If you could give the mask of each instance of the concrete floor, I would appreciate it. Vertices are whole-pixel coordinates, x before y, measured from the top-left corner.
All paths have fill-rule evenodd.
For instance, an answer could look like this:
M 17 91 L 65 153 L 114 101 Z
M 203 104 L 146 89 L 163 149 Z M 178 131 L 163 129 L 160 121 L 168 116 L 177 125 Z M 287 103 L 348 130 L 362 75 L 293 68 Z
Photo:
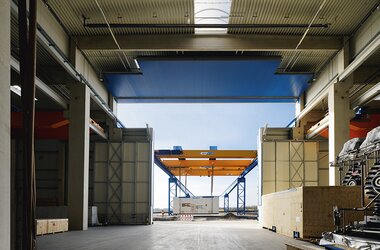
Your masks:
M 75 231 L 37 237 L 37 246 L 39 250 L 44 249 L 54 250 L 63 249 L 67 250 L 72 249 L 78 250 L 87 249 L 126 249 L 130 250 L 163 249 L 234 249 L 253 249 L 257 250 L 264 249 L 285 249 L 285 242 L 294 241 L 293 239 L 276 234 L 260 228 L 257 221 L 247 220 L 239 221 L 222 221 L 166 222 L 156 222 L 151 226 L 112 226 L 91 228 L 87 231 Z

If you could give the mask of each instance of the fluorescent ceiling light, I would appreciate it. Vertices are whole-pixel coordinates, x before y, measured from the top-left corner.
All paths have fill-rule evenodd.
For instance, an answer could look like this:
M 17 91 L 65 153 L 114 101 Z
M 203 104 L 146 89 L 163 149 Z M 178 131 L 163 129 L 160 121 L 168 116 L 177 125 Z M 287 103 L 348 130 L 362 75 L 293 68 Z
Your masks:
M 10 88 L 11 91 L 19 96 L 21 96 L 21 87 L 18 85 L 11 85 Z M 36 99 L 35 97 L 35 101 L 38 101 L 37 97 Z
M 21 96 L 21 87 L 17 85 L 11 85 L 10 88 L 10 90 L 19 96 Z
M 194 20 L 195 24 L 228 24 L 230 12 L 231 4 L 231 0 L 194 0 Z M 196 28 L 195 31 L 196 34 L 227 34 L 227 28 Z
M 137 60 L 138 59 L 134 59 L 134 61 L 138 69 L 140 69 L 140 66 Z

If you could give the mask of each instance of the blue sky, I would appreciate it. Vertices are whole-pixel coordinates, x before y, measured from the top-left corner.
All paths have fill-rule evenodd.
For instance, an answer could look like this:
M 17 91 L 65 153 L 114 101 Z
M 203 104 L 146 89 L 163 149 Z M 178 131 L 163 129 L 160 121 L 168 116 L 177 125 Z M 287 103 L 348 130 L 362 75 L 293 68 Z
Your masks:
M 182 146 L 183 149 L 208 149 L 210 145 L 218 146 L 218 149 L 229 149 L 234 150 L 257 149 L 257 137 L 259 128 L 266 124 L 270 127 L 284 127 L 294 118 L 295 104 L 291 103 L 245 103 L 217 104 L 142 104 L 118 104 L 118 117 L 128 128 L 146 127 L 146 123 L 153 128 L 155 136 L 155 149 L 169 149 L 176 145 Z M 166 208 L 168 201 L 168 176 L 155 166 L 154 171 L 154 208 Z M 210 177 L 188 177 L 188 188 L 196 195 L 210 195 Z M 251 172 L 247 177 L 246 185 L 247 205 L 257 205 L 257 169 Z M 220 195 L 237 177 L 214 177 L 214 195 Z M 236 191 L 230 197 L 230 206 L 236 206 Z

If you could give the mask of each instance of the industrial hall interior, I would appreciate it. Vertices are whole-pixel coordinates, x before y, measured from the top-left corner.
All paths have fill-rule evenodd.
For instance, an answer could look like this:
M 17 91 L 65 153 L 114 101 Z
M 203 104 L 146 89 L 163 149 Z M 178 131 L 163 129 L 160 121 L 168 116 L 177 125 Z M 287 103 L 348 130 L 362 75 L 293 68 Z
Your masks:
M 380 0 L 0 0 L 0 249 L 76 249 L 380 249 Z

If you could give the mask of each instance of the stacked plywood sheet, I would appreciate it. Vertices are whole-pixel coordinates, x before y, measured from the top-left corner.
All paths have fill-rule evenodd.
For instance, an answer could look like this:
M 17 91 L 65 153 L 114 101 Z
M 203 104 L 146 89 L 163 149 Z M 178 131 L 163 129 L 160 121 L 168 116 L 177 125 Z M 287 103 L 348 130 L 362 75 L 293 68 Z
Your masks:
M 41 235 L 55 233 L 68 231 L 68 219 L 38 219 L 36 225 L 36 233 L 37 235 Z
M 292 237 L 298 234 L 300 238 L 310 238 L 321 237 L 322 232 L 334 230 L 333 215 L 333 206 L 337 206 L 343 208 L 361 207 L 361 191 L 359 187 L 344 186 L 346 187 L 301 187 L 285 191 L 264 195 L 262 198 L 262 224 L 264 228 L 275 229 L 278 233 Z M 347 211 L 345 222 L 363 220 L 364 213 L 355 212 Z

